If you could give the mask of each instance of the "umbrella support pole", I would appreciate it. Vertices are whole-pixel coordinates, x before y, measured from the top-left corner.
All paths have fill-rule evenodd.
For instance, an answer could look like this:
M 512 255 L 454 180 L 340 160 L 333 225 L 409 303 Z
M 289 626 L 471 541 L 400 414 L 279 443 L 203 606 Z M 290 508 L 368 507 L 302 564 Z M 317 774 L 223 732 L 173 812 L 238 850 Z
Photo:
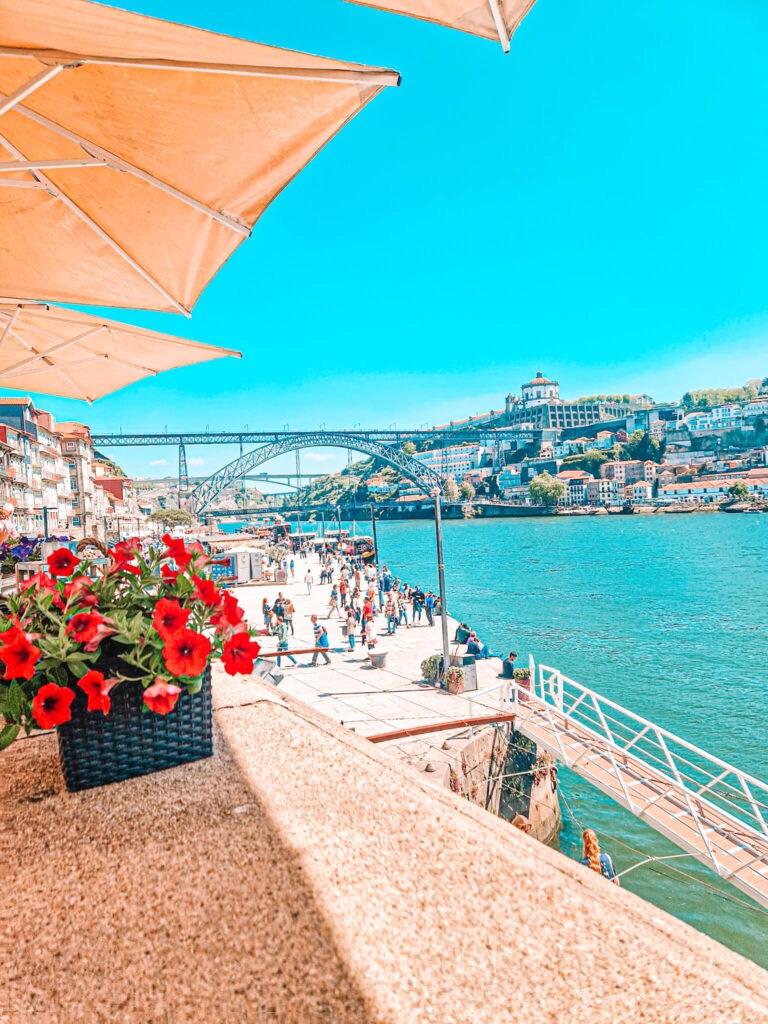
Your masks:
M 43 85 L 66 67 L 68 65 L 58 64 L 51 67 L 46 68 L 12 93 L 4 97 L 0 104 L 0 116 L 13 108 L 19 103 Z
M 488 0 L 489 6 L 491 11 L 498 36 L 504 52 L 508 54 L 510 47 L 510 38 L 506 28 L 499 4 L 499 0 Z

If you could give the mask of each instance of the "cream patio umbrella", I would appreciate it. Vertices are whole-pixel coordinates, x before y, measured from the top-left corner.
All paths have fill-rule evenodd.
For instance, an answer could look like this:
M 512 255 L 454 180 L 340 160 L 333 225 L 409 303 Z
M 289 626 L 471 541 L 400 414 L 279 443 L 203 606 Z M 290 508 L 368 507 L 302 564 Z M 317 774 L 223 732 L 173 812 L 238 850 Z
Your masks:
M 0 387 L 32 391 L 91 402 L 141 379 L 171 369 L 229 356 L 241 357 L 237 351 L 171 336 L 55 306 L 39 303 L 26 303 L 0 297 Z
M 271 201 L 332 137 L 382 89 L 399 81 L 395 72 L 262 45 L 79 0 L 0 0 L 0 294 L 87 305 L 120 306 L 188 313 L 206 284 L 245 238 Z
M 500 42 L 505 53 L 509 51 L 511 38 L 525 16 L 533 6 L 536 0 L 345 0 L 355 3 L 417 18 Z

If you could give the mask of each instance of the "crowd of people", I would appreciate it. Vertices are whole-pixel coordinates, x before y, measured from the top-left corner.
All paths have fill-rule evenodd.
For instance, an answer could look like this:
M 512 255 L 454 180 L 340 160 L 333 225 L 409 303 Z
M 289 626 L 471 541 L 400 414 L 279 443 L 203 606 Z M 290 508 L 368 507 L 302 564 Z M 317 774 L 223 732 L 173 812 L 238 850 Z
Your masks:
M 326 619 L 339 618 L 350 649 L 354 651 L 358 633 L 362 646 L 372 650 L 377 644 L 375 625 L 377 616 L 384 615 L 387 634 L 393 635 L 399 627 L 411 628 L 416 625 L 435 626 L 435 615 L 440 613 L 439 600 L 434 593 L 419 586 L 412 587 L 392 573 L 385 564 L 380 568 L 355 556 L 334 552 L 326 547 L 319 550 L 320 562 L 319 583 L 332 586 L 328 599 Z M 294 636 L 294 604 L 280 592 L 273 605 L 264 597 L 262 608 L 265 632 L 278 638 L 278 651 L 288 651 L 288 635 Z M 328 651 L 330 646 L 327 631 L 312 615 L 315 645 L 312 664 L 317 664 L 319 654 L 329 663 Z M 303 578 L 307 594 L 311 594 L 316 579 L 312 569 L 308 564 Z M 295 554 L 306 561 L 307 547 L 300 547 Z M 292 559 L 286 566 L 294 576 L 295 564 Z M 291 654 L 286 655 L 295 665 L 297 661 Z

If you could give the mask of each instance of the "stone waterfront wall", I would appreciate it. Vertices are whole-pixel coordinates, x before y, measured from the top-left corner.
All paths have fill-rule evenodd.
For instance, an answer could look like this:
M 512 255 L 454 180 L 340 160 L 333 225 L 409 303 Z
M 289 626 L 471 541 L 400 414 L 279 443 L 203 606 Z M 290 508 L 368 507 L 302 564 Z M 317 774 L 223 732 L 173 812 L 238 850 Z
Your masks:
M 509 822 L 518 814 L 524 815 L 531 823 L 531 835 L 543 843 L 550 843 L 557 835 L 562 821 L 556 785 L 557 771 L 554 759 L 549 754 L 538 754 L 534 743 L 514 730 L 510 723 L 495 727 L 491 726 L 476 731 L 474 736 L 436 735 L 428 752 L 414 750 L 406 759 L 427 773 L 432 783 L 446 788 Z

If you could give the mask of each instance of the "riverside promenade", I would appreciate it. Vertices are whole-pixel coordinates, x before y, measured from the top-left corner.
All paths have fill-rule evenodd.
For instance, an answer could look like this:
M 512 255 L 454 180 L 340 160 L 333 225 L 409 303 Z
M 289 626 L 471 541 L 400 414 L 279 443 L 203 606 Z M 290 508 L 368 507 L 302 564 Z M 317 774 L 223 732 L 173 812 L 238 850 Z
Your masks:
M 355 649 L 350 651 L 347 639 L 342 634 L 343 619 L 334 612 L 328 619 L 331 584 L 318 584 L 321 564 L 314 554 L 305 559 L 295 558 L 295 578 L 283 584 L 265 583 L 238 587 L 236 593 L 252 626 L 263 626 L 262 603 L 265 597 L 272 606 L 279 593 L 291 599 L 295 607 L 294 623 L 295 635 L 289 638 L 289 650 L 303 650 L 314 647 L 312 613 L 324 625 L 329 636 L 331 665 L 326 665 L 321 654 L 316 667 L 311 667 L 312 654 L 296 655 L 297 667 L 283 656 L 280 669 L 284 674 L 279 690 L 299 699 L 339 723 L 365 737 L 443 722 L 485 717 L 499 712 L 501 689 L 487 695 L 480 692 L 501 683 L 499 658 L 477 662 L 478 691 L 457 696 L 424 682 L 420 666 L 424 659 L 442 651 L 440 617 L 431 628 L 424 613 L 414 626 L 399 626 L 394 635 L 387 635 L 385 617 L 381 612 L 375 617 L 376 653 L 387 653 L 385 669 L 374 669 L 357 632 Z M 400 750 L 410 760 L 423 760 L 447 739 L 441 732 L 438 741 L 434 736 L 387 741 L 387 748 Z M 273 636 L 260 638 L 263 653 L 277 651 L 277 640 Z M 309 566 L 315 581 L 309 595 L 303 578 Z M 454 637 L 458 622 L 449 616 L 449 641 Z M 468 734 L 467 728 L 452 731 L 458 735 Z

